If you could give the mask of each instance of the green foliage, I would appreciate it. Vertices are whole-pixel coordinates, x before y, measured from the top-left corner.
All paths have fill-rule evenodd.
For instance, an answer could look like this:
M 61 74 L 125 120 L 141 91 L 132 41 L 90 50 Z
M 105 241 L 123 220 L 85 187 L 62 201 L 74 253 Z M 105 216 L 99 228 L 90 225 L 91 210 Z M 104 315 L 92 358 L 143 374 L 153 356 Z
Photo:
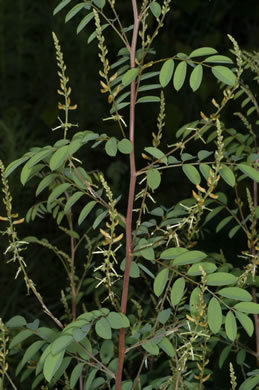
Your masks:
M 121 136 L 89 131 L 78 131 L 77 126 L 70 122 L 70 112 L 78 107 L 71 104 L 71 89 L 58 39 L 53 32 L 60 84 L 58 91 L 64 102 L 57 104 L 62 114 L 55 130 L 63 130 L 60 138 L 52 145 L 34 148 L 6 167 L 1 163 L 2 189 L 6 215 L 0 218 L 7 225 L 1 233 L 10 241 L 5 252 L 9 257 L 8 261 L 17 263 L 17 276 L 22 273 L 28 291 L 33 293 L 51 323 L 30 313 L 31 323 L 18 314 L 1 327 L 1 375 L 12 384 L 6 363 L 7 351 L 6 326 L 11 334 L 9 351 L 19 363 L 15 373 L 22 382 L 33 373 L 30 388 L 60 386 L 65 389 L 165 389 L 206 388 L 208 380 L 214 380 L 210 363 L 218 347 L 220 351 L 218 361 L 221 368 L 231 351 L 238 352 L 237 361 L 246 377 L 239 389 L 254 388 L 258 382 L 258 371 L 245 374 L 248 365 L 243 351 L 256 355 L 247 345 L 247 335 L 253 338 L 254 324 L 249 315 L 259 315 L 255 291 L 258 260 L 257 205 L 258 161 L 257 138 L 251 121 L 258 107 L 256 97 L 243 80 L 245 71 L 250 68 L 258 73 L 258 68 L 251 65 L 251 56 L 241 52 L 236 41 L 230 36 L 236 63 L 234 69 L 232 59 L 209 47 L 194 49 L 190 54 L 180 53 L 165 59 L 149 59 L 154 53 L 151 46 L 170 10 L 170 0 L 148 2 L 144 0 L 141 8 L 133 1 L 133 25 L 125 27 L 117 13 L 114 0 L 95 0 L 74 5 L 65 16 L 66 23 L 76 16 L 83 17 L 77 27 L 77 34 L 91 25 L 96 29 L 89 37 L 88 42 L 96 40 L 99 52 L 101 93 L 106 94 L 111 116 L 103 120 L 114 120 Z M 161 146 L 166 117 L 164 88 L 173 88 L 178 93 L 188 78 L 191 92 L 198 91 L 208 68 L 220 84 L 223 96 L 220 104 L 212 98 L 212 112 L 186 124 L 176 132 L 176 144 Z M 28 222 L 49 215 L 64 234 L 64 246 L 34 237 L 19 239 L 15 225 L 25 222 L 14 213 L 7 177 L 22 164 L 20 180 L 25 187 L 31 180 L 38 202 L 29 209 L 26 218 Z M 66 276 L 67 286 L 61 293 L 61 307 L 48 308 L 29 275 L 24 252 L 28 245 L 39 245 L 55 254 Z M 94 171 L 80 161 L 81 152 L 85 155 L 94 147 L 97 154 L 105 152 L 105 158 L 129 158 L 129 193 L 114 193 L 96 161 Z M 136 168 L 135 156 L 139 133 L 135 116 L 139 103 L 160 104 L 157 122 L 157 133 L 153 132 L 149 145 L 141 147 L 142 167 Z M 182 183 L 188 183 L 194 190 L 176 204 L 162 205 L 159 199 L 159 191 L 163 192 L 167 178 L 177 170 L 182 174 Z M 223 258 L 220 231 L 228 232 L 228 243 L 239 231 L 245 238 L 247 246 L 241 250 L 242 262 Z M 240 106 L 252 105 L 246 113 L 235 113 L 241 120 L 241 127 L 226 126 L 221 117 L 231 100 L 245 93 L 247 97 Z M 117 60 L 111 64 L 105 37 L 107 31 L 116 33 L 121 42 Z M 204 249 L 203 237 L 210 234 L 219 242 L 216 255 Z M 233 389 L 237 386 L 234 368 L 230 365 L 230 383 Z M 53 10 L 55 15 L 68 6 L 70 1 L 64 0 Z M 119 202 L 122 196 L 128 203 L 126 212 Z M 145 84 L 151 78 L 157 78 L 152 84 Z M 141 95 L 148 90 L 151 95 Z

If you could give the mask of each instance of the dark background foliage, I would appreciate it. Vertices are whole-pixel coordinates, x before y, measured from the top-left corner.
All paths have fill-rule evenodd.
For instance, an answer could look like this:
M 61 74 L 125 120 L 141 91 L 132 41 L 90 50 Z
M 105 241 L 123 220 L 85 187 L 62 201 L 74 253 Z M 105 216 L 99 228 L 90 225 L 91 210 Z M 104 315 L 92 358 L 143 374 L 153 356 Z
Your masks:
M 109 117 L 109 107 L 104 96 L 99 93 L 98 61 L 96 45 L 92 43 L 88 45 L 87 40 L 94 28 L 90 25 L 77 36 L 76 27 L 81 15 L 64 25 L 64 11 L 53 18 L 53 10 L 57 3 L 50 0 L 41 1 L 17 0 L 14 5 L 6 0 L 0 0 L 0 157 L 6 165 L 23 154 L 32 146 L 52 144 L 58 136 L 50 130 L 57 125 L 57 91 L 58 84 L 55 55 L 51 34 L 54 30 L 60 40 L 72 88 L 72 103 L 78 103 L 78 110 L 73 113 L 71 119 L 79 123 L 81 129 L 102 129 L 109 133 L 116 135 L 118 131 L 112 122 L 103 122 L 102 118 Z M 172 9 L 165 26 L 154 45 L 157 55 L 163 59 L 179 52 L 189 52 L 201 46 L 210 46 L 215 48 L 222 54 L 229 55 L 230 43 L 226 35 L 228 33 L 235 37 L 242 49 L 257 50 L 259 31 L 258 19 L 259 11 L 259 2 L 255 0 L 244 1 L 240 0 L 174 0 Z M 179 93 L 167 91 L 167 103 L 166 143 L 175 143 L 175 131 L 185 123 L 196 119 L 201 109 L 208 113 L 211 107 L 210 100 L 218 94 L 216 82 L 207 75 L 200 89 L 194 96 L 187 85 Z M 15 265 L 6 265 L 2 256 L 0 267 L 0 315 L 7 319 L 19 311 L 23 314 L 36 313 L 40 308 L 33 298 L 24 300 L 25 287 L 21 277 L 14 284 Z M 59 271 L 59 266 L 46 250 L 40 252 L 35 248 L 28 251 L 28 273 L 33 273 L 40 292 L 48 292 L 47 300 L 51 309 L 59 303 L 60 298 L 57 292 L 64 283 L 63 276 Z M 96 160 L 109 179 L 115 192 L 127 191 L 127 169 L 124 161 L 108 162 L 104 154 L 94 154 L 87 156 L 88 169 L 94 169 Z M 158 108 L 152 107 L 152 116 L 150 106 L 137 108 L 137 149 L 142 150 L 143 146 L 151 144 L 151 136 Z M 16 172 L 9 180 L 14 199 L 14 210 L 22 217 L 34 201 L 33 182 L 22 189 Z M 166 180 L 166 191 L 161 191 L 161 202 L 168 205 L 190 195 L 190 186 L 177 176 Z M 24 223 L 19 229 L 22 235 L 34 234 L 43 237 L 54 237 L 54 244 L 58 245 L 62 240 L 62 232 L 57 233 L 50 216 L 44 223 L 36 221 L 32 232 Z M 131 1 L 117 0 L 119 14 L 123 16 L 126 25 L 131 23 Z M 110 49 L 111 61 L 115 60 L 119 48 L 117 40 L 112 34 L 108 34 L 107 45 Z M 240 250 L 242 243 L 237 236 L 232 248 L 228 248 L 230 255 L 234 256 L 236 250 Z M 206 242 L 208 249 L 215 250 L 216 244 L 212 238 Z M 2 253 L 6 247 L 6 243 L 1 237 L 0 247 Z M 229 122 L 234 118 L 227 116 L 223 119 Z M 48 268 L 48 279 L 43 273 Z M 1 205 L 0 212 L 4 212 Z

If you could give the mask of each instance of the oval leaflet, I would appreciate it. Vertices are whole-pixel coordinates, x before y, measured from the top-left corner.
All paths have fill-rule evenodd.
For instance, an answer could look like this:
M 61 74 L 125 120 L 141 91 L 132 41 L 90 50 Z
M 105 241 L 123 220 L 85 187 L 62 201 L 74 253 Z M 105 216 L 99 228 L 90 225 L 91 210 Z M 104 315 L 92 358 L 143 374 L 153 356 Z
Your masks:
M 218 300 L 214 297 L 212 297 L 209 303 L 208 308 L 208 321 L 209 327 L 214 334 L 218 333 L 220 330 L 222 323 L 222 312 L 220 304 Z

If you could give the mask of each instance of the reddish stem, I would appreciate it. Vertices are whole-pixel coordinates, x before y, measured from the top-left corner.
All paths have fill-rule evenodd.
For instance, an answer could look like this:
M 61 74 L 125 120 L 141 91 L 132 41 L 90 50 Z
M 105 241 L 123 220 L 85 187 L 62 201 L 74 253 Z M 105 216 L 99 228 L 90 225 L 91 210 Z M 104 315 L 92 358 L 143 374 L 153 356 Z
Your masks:
M 135 161 L 134 142 L 135 118 L 136 87 L 136 82 L 134 80 L 131 84 L 130 107 L 130 140 L 132 144 L 132 151 L 130 155 L 130 176 L 129 193 L 126 223 L 126 261 L 124 275 L 123 287 L 121 303 L 121 312 L 125 314 L 126 313 L 127 305 L 129 281 L 129 276 L 131 260 L 132 244 L 132 219 L 134 199 L 135 195 L 136 173 Z M 124 360 L 125 352 L 125 328 L 120 328 L 119 345 L 119 351 L 118 366 L 116 376 L 116 390 L 121 390 L 121 383 Z M 134 26 L 130 51 L 130 62 L 131 68 L 135 68 L 135 60 L 137 39 L 139 27 L 139 19 L 136 0 L 132 0 L 132 5 L 134 17 Z

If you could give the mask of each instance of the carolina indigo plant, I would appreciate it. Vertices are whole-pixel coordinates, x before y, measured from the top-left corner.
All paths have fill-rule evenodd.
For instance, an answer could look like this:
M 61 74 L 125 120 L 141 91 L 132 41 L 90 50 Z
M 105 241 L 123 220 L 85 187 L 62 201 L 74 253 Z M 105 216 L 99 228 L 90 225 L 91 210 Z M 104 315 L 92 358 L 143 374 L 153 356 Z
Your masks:
M 218 371 L 230 357 L 228 388 L 254 389 L 259 381 L 258 370 L 254 370 L 259 361 L 259 308 L 256 291 L 258 280 L 256 274 L 259 257 L 257 223 L 259 215 L 257 186 L 259 181 L 257 139 L 259 111 L 254 86 L 259 80 L 258 54 L 242 52 L 234 38 L 229 36 L 231 56 L 221 55 L 212 47 L 195 48 L 189 53 L 168 53 L 168 58 L 158 58 L 152 47 L 154 41 L 164 27 L 167 15 L 173 11 L 171 1 L 132 0 L 132 20 L 130 25 L 124 25 L 117 10 L 116 0 L 94 0 L 77 3 L 63 0 L 55 7 L 54 14 L 65 11 L 65 22 L 82 18 L 76 29 L 78 34 L 85 28 L 90 32 L 88 43 L 98 44 L 100 92 L 107 103 L 107 114 L 103 121 L 113 121 L 117 128 L 117 137 L 101 132 L 81 129 L 70 120 L 70 111 L 76 108 L 59 39 L 53 31 L 53 37 L 58 69 L 59 86 L 58 90 L 60 115 L 54 130 L 58 139 L 54 144 L 33 148 L 5 168 L 1 161 L 2 189 L 6 215 L 1 217 L 2 233 L 8 242 L 5 253 L 9 261 L 17 265 L 16 279 L 23 277 L 29 293 L 34 294 L 45 315 L 30 321 L 19 313 L 8 321 L 0 323 L 1 333 L 0 347 L 1 389 L 78 389 L 151 390 L 210 389 L 215 379 L 213 365 L 217 359 Z M 176 133 L 175 144 L 166 144 L 166 88 L 179 95 L 184 84 L 189 84 L 191 100 L 208 73 L 212 73 L 222 96 L 221 100 L 212 99 L 209 113 L 201 107 L 199 117 L 181 127 Z M 66 275 L 63 288 L 55 299 L 60 304 L 50 309 L 46 303 L 47 291 L 40 294 L 27 268 L 26 248 L 39 245 L 39 257 L 43 249 L 53 253 Z M 94 169 L 89 171 L 87 161 L 89 149 L 93 153 L 104 153 L 111 161 L 122 160 L 129 165 L 128 193 L 113 193 L 109 180 L 96 161 Z M 212 229 L 216 241 L 221 229 L 226 229 L 230 247 L 238 233 L 245 238 L 246 245 L 240 254 L 241 261 L 236 263 L 224 256 L 224 249 L 218 241 L 218 252 L 205 252 L 201 244 Z M 22 185 L 34 185 L 36 201 L 28 210 L 25 220 L 15 212 L 19 205 L 16 199 L 13 203 L 7 177 L 21 166 L 20 179 Z M 177 174 L 182 176 L 182 183 L 189 182 L 189 197 L 174 204 L 164 205 L 159 203 L 159 188 L 166 188 L 167 177 Z M 154 112 L 154 124 L 149 136 L 149 142 L 137 156 L 136 145 L 141 130 L 135 118 L 144 103 Z M 31 236 L 34 220 L 52 217 L 64 243 L 60 246 L 42 237 Z M 237 129 L 227 127 L 221 118 L 234 98 L 240 105 L 240 112 L 235 113 L 241 124 Z M 120 44 L 115 62 L 111 62 L 105 34 L 117 34 Z M 28 237 L 19 238 L 20 223 L 27 224 Z M 255 78 L 249 86 L 245 81 L 249 71 Z M 122 201 L 127 204 L 126 213 Z

